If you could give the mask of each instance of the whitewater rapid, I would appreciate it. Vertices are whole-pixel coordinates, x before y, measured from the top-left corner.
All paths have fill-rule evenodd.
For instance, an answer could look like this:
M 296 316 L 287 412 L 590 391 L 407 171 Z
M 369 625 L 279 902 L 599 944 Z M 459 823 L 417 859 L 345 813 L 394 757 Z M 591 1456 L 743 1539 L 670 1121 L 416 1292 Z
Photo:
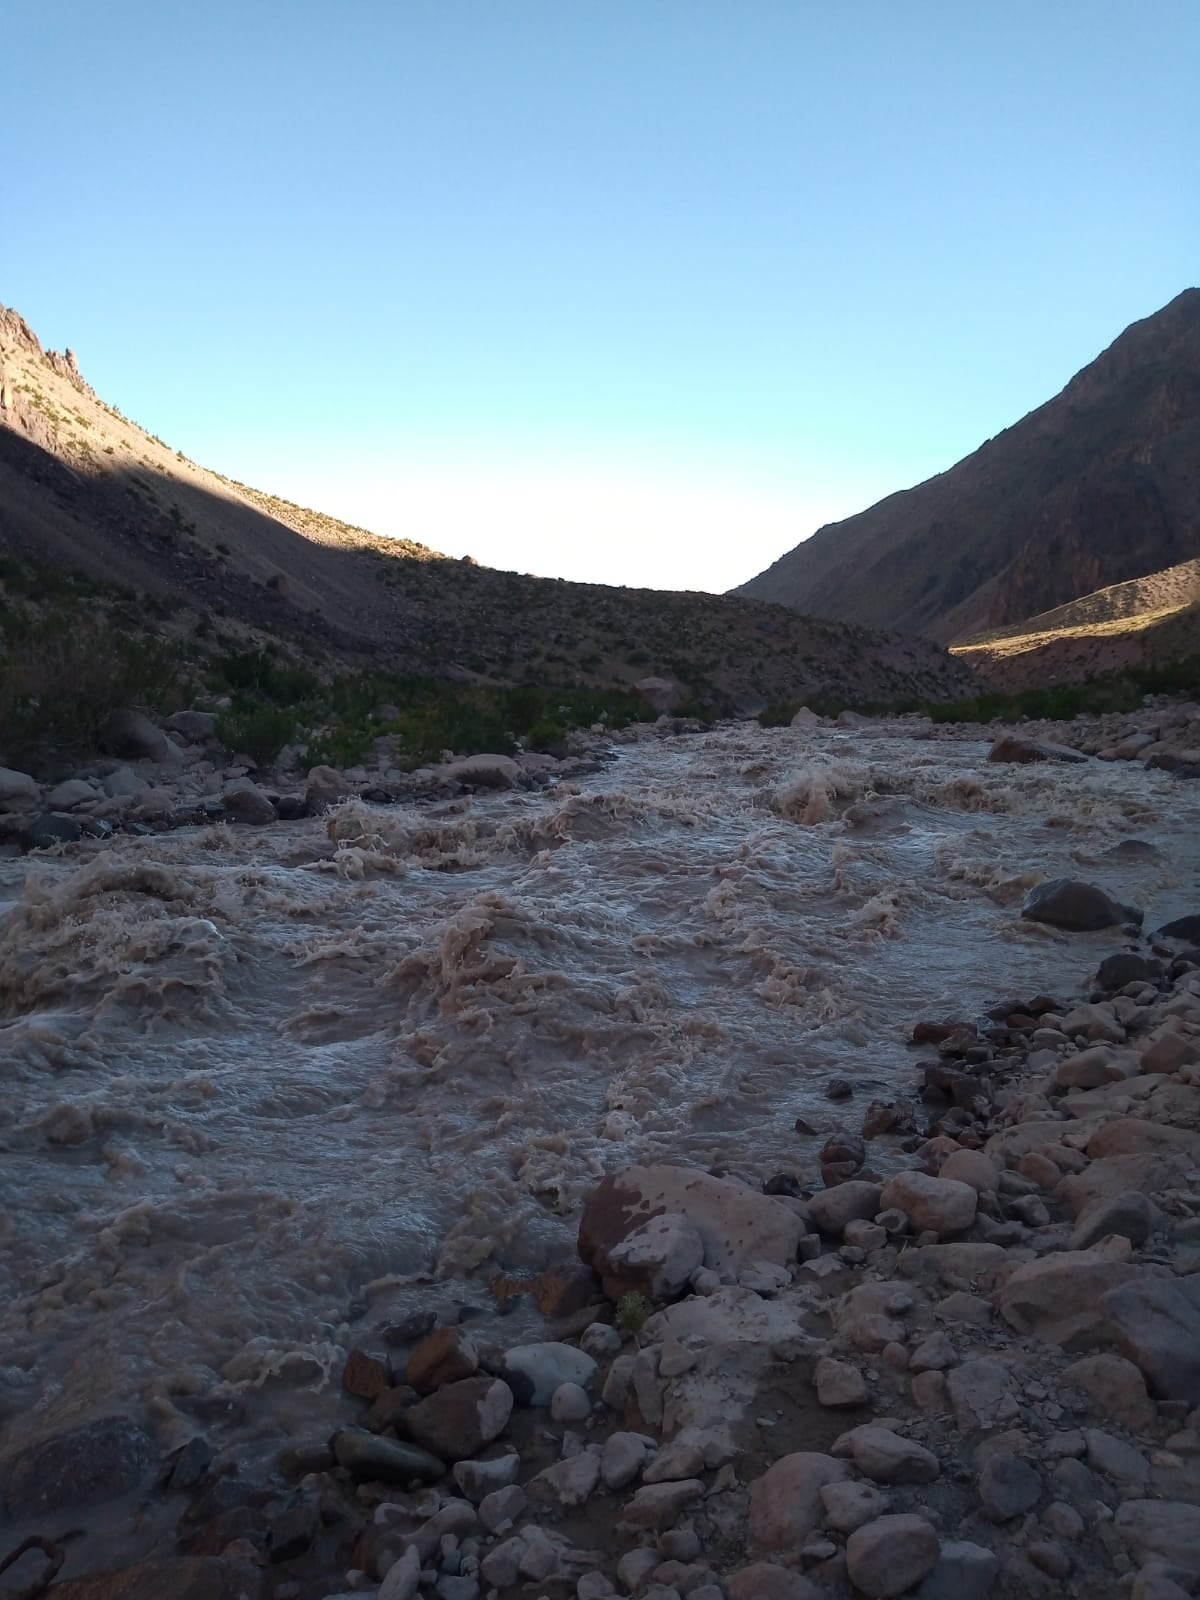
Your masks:
M 736 726 L 691 737 L 624 744 L 603 771 L 585 782 L 404 810 L 350 803 L 328 818 L 256 829 L 223 826 L 74 846 L 58 856 L 0 863 L 0 1421 L 11 1444 L 113 1410 L 151 1416 L 166 1448 L 214 1425 L 222 1447 L 251 1456 L 329 1429 L 343 1405 L 336 1377 L 350 1345 L 378 1348 L 383 1327 L 419 1307 L 490 1306 L 487 1279 L 571 1260 L 579 1201 L 606 1169 L 660 1159 L 814 1181 L 820 1139 L 798 1135 L 795 1120 L 857 1128 L 869 1100 L 913 1093 L 915 1057 L 904 1041 L 918 1016 L 972 1016 L 1009 994 L 1077 994 L 1120 935 L 1064 936 L 1019 920 L 1023 890 L 1043 876 L 1083 876 L 1147 908 L 1147 929 L 1197 906 L 1200 883 L 1200 792 L 1135 764 L 988 766 L 986 743 L 879 724 L 849 733 Z M 823 1092 L 832 1075 L 853 1080 L 855 1100 L 836 1108 Z M 1137 857 L 1106 854 L 1133 837 L 1158 847 Z M 225 1433 L 211 1421 L 229 1397 Z

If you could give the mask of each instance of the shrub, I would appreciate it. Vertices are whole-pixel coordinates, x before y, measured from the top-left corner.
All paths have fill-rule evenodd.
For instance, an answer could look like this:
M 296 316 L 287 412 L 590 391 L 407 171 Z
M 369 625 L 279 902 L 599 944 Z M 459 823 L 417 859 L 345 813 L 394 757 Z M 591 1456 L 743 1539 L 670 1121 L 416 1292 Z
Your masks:
M 296 718 L 294 713 L 278 706 L 234 706 L 218 718 L 216 729 L 217 736 L 229 752 L 248 754 L 258 765 L 267 766 L 273 763 L 284 746 L 295 736 Z
M 9 759 L 37 764 L 55 755 L 89 752 L 98 746 L 99 728 L 112 710 L 128 705 L 159 713 L 176 709 L 183 701 L 178 658 L 170 647 L 156 639 L 129 637 L 119 625 L 71 606 L 36 614 L 18 607 L 4 617 L 0 671 L 0 743 Z

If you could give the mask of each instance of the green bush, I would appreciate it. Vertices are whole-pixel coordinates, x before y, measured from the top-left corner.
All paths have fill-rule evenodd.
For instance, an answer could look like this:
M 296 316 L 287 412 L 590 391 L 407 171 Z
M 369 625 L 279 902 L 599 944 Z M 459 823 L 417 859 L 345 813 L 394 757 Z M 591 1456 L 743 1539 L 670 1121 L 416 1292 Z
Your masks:
M 259 765 L 268 766 L 274 762 L 282 749 L 296 735 L 296 715 L 287 709 L 268 705 L 234 706 L 218 718 L 216 729 L 217 736 L 229 752 L 247 754 Z
M 89 753 L 98 747 L 100 727 L 111 711 L 131 705 L 159 715 L 177 709 L 185 700 L 176 651 L 157 639 L 130 637 L 120 624 L 72 606 L 37 613 L 18 607 L 5 614 L 0 628 L 0 744 L 9 760 L 38 765 L 53 757 Z

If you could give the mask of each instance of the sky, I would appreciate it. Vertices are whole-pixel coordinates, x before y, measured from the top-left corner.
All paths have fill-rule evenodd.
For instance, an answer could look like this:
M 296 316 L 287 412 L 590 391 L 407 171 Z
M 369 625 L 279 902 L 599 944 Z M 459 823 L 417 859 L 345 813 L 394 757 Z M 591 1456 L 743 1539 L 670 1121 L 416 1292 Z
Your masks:
M 508 0 L 105 0 L 62 0 L 3 9 L 5 158 L 0 185 L 0 302 L 17 308 L 49 347 L 71 346 L 98 393 L 196 460 L 253 485 L 372 528 L 503 568 L 600 582 L 720 591 L 745 580 L 816 529 L 940 471 L 1049 397 L 1125 328 L 1200 280 L 1200 120 L 1195 114 L 1200 6 L 1191 0 Z

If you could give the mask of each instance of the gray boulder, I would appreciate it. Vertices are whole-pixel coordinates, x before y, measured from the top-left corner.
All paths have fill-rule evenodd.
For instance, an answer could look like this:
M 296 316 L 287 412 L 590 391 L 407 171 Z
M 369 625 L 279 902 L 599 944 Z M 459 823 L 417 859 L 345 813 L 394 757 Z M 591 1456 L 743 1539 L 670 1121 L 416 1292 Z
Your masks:
M 1144 1278 L 1113 1287 L 1103 1296 L 1102 1303 L 1117 1348 L 1141 1370 L 1153 1395 L 1162 1400 L 1177 1400 L 1200 1406 L 1200 1274 L 1179 1278 Z
M 277 820 L 276 808 L 261 788 L 246 777 L 232 781 L 225 786 L 222 799 L 226 812 L 234 821 L 250 825 L 261 826 Z
M 14 811 L 19 812 L 36 808 L 40 804 L 41 788 L 33 777 L 18 770 L 0 767 L 0 812 Z
M 190 709 L 175 713 L 166 719 L 164 726 L 168 731 L 179 733 L 186 742 L 194 744 L 204 743 L 215 738 L 217 718 L 214 713 Z
M 171 756 L 170 742 L 165 734 L 142 713 L 130 708 L 114 710 L 106 719 L 100 730 L 101 747 L 113 755 L 125 759 L 147 759 L 166 762 Z

